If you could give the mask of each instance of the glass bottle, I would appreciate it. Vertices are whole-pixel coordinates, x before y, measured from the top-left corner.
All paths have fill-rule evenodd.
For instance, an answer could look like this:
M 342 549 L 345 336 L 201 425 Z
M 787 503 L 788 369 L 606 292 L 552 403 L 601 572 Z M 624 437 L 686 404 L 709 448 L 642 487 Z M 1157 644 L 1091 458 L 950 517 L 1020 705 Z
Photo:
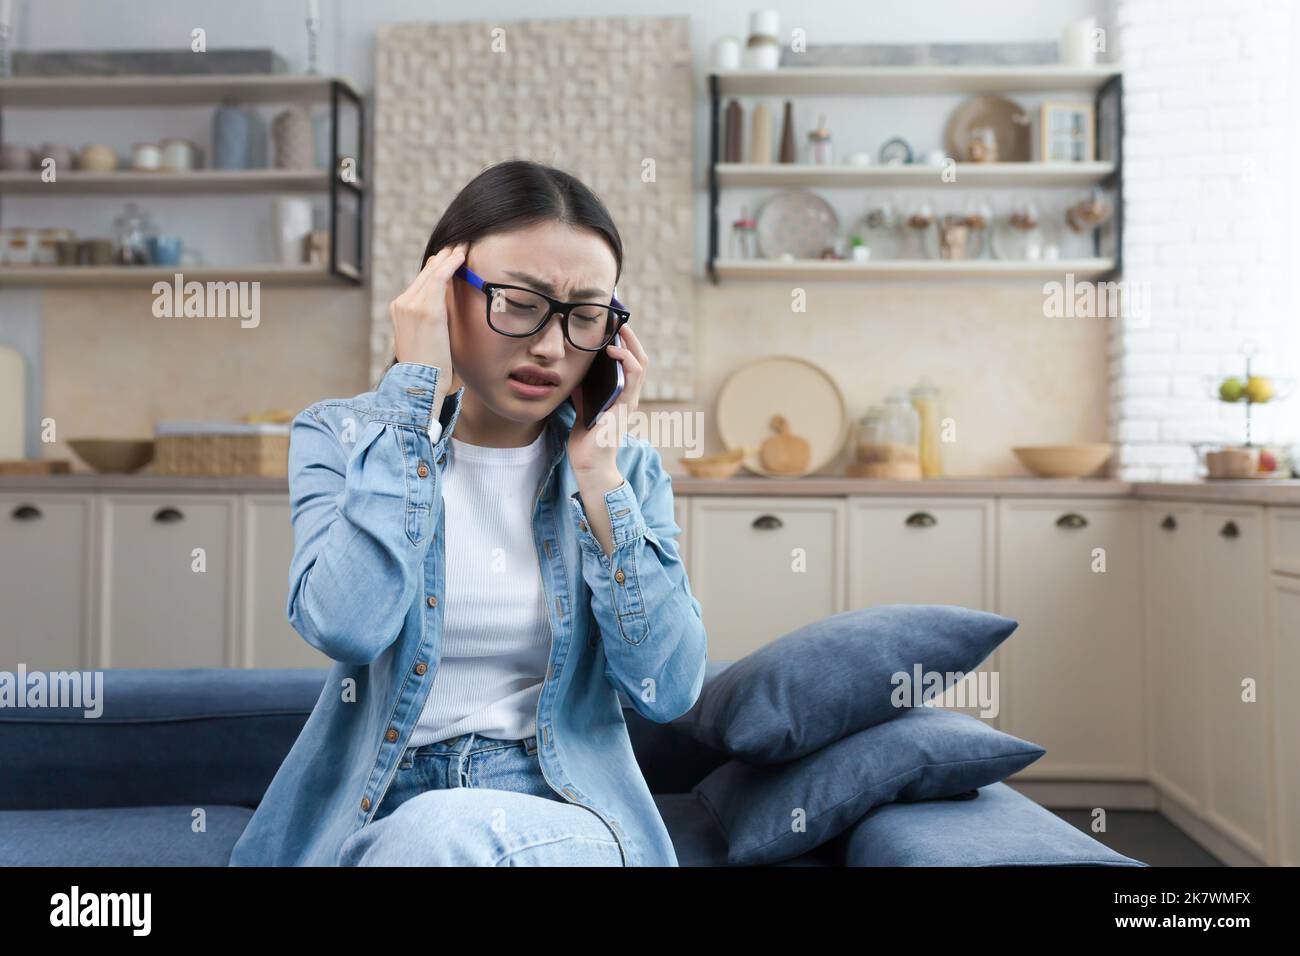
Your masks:
M 135 202 L 126 202 L 123 213 L 114 219 L 114 257 L 117 264 L 132 265 L 145 265 L 150 264 L 149 239 L 157 233 L 148 216 L 141 211 Z
M 919 428 L 918 448 L 922 475 L 925 478 L 934 478 L 942 476 L 942 466 L 938 401 L 939 391 L 928 379 L 924 379 L 910 390 L 911 403 L 918 416 Z

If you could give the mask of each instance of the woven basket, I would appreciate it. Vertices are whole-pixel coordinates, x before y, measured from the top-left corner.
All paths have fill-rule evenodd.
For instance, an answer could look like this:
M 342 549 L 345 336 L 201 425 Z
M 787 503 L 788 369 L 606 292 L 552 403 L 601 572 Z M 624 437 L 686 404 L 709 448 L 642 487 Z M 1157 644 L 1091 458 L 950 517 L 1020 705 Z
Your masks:
M 161 474 L 286 477 L 290 426 L 278 424 L 173 423 L 157 423 L 155 428 L 156 444 L 154 471 Z

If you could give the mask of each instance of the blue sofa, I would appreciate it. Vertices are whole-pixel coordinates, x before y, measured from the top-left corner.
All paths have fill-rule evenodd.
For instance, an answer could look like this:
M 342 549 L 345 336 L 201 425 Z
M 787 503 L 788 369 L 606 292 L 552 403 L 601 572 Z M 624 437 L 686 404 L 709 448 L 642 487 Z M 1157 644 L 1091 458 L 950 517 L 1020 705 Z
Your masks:
M 329 670 L 309 669 L 110 669 L 103 672 L 103 716 L 88 720 L 80 710 L 0 709 L 0 865 L 97 866 L 222 866 L 318 698 Z M 1146 865 L 1111 850 L 1001 782 L 981 788 L 974 798 L 885 804 L 867 813 L 852 828 L 805 855 L 776 865 L 861 866 Z M 638 715 L 625 700 L 624 711 L 636 755 L 671 835 L 681 866 L 726 866 L 725 840 L 691 790 L 700 779 L 728 758 L 667 724 L 656 724 Z M 710 662 L 706 683 L 730 664 Z

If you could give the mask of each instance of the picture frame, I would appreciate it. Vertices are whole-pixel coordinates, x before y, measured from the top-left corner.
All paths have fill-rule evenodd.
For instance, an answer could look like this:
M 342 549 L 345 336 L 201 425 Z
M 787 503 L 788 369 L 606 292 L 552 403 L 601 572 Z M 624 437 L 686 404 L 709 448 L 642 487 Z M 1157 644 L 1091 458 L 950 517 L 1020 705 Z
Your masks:
M 1043 102 L 1040 107 L 1039 128 L 1039 159 L 1043 162 L 1089 162 L 1095 160 L 1095 116 L 1093 104 L 1086 102 Z

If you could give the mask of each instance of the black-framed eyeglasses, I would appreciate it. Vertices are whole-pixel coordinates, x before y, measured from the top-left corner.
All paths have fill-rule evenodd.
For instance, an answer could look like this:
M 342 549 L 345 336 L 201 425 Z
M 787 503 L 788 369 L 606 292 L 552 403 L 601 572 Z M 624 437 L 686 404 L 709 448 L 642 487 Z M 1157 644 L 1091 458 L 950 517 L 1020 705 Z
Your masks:
M 541 330 L 554 314 L 560 314 L 564 337 L 574 348 L 585 351 L 599 352 L 611 343 L 619 331 L 630 319 L 630 312 L 613 295 L 609 304 L 577 302 L 564 302 L 528 288 L 486 281 L 463 264 L 454 273 L 485 293 L 487 322 L 495 332 L 512 337 L 531 337 Z

